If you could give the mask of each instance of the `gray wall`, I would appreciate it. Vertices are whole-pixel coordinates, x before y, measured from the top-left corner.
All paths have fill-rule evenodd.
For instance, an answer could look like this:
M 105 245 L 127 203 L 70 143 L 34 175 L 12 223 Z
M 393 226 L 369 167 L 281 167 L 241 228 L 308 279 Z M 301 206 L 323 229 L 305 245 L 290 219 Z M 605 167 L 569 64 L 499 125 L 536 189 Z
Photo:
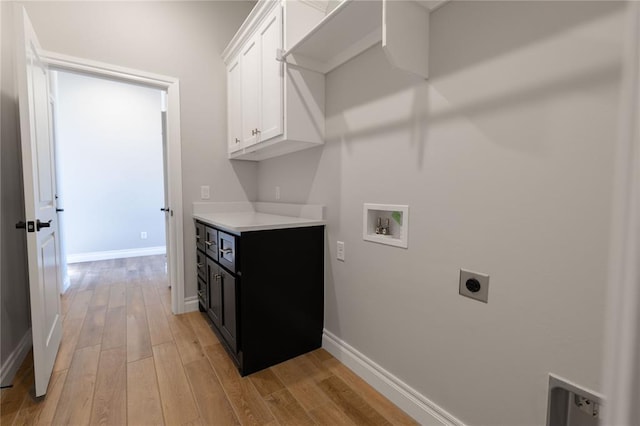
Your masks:
M 161 118 L 161 90 L 59 71 L 57 81 L 56 123 L 58 164 L 60 180 L 58 186 L 65 211 L 65 237 L 68 256 L 107 251 L 165 246 L 165 215 L 159 210 L 164 204 L 162 127 Z M 141 239 L 141 232 L 147 232 L 147 239 Z
M 174 2 L 64 2 L 24 2 L 24 4 L 44 49 L 64 54 L 175 77 L 180 80 L 181 136 L 182 148 L 185 266 L 185 297 L 196 295 L 196 270 L 187 265 L 195 265 L 195 239 L 191 217 L 192 202 L 200 200 L 200 185 L 211 186 L 211 201 L 236 201 L 255 200 L 257 196 L 257 166 L 251 163 L 233 164 L 227 160 L 226 145 L 226 71 L 220 55 L 255 3 L 240 1 Z
M 0 250 L 0 304 L 0 365 L 3 365 L 30 327 L 30 318 L 26 263 L 26 239 L 23 231 L 15 230 L 15 223 L 24 219 L 24 204 L 23 200 L 21 158 L 17 106 L 17 96 L 14 85 L 14 66 L 12 53 L 13 33 L 13 14 L 11 5 L 0 1 L 1 15 L 1 81 L 0 85 L 1 117 L 0 196 L 0 225 L 1 229 Z
M 373 48 L 327 75 L 327 143 L 321 148 L 261 162 L 258 171 L 260 201 L 275 201 L 275 185 L 281 186 L 281 201 L 327 204 L 328 219 L 325 324 L 326 328 L 464 422 L 481 425 L 522 425 L 545 424 L 547 377 L 549 371 L 601 392 L 603 328 L 613 165 L 622 52 L 623 4 L 607 2 L 450 2 L 432 14 L 430 33 L 430 78 L 427 82 L 391 68 L 379 46 Z M 408 250 L 362 241 L 362 210 L 364 202 L 410 204 Z M 488 305 L 458 296 L 458 272 L 462 267 L 491 275 Z M 346 262 L 336 261 L 336 240 L 345 241 Z

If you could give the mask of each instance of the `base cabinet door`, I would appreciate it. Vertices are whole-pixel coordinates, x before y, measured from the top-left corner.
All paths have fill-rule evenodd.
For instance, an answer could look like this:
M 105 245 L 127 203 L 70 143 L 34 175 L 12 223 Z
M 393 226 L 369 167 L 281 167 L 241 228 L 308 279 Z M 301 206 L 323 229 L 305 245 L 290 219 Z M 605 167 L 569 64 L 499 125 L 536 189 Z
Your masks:
M 221 319 L 220 330 L 224 338 L 234 353 L 237 352 L 237 321 L 236 298 L 236 278 L 221 268 L 220 270 L 222 295 L 222 315 Z
M 207 313 L 214 325 L 220 328 L 221 324 L 222 303 L 221 282 L 220 267 L 210 259 L 207 258 L 207 267 L 208 275 L 207 279 L 208 289 L 208 300 Z

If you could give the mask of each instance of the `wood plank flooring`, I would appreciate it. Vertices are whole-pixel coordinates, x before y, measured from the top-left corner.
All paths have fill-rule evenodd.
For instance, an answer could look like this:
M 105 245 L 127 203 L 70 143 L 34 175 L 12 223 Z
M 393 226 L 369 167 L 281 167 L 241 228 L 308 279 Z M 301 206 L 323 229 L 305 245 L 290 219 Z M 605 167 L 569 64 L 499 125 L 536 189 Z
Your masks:
M 195 312 L 176 316 L 171 314 L 170 293 L 164 271 L 164 256 L 149 256 L 69 265 L 72 286 L 62 297 L 64 321 L 62 342 L 46 397 L 37 401 L 33 397 L 33 362 L 30 354 L 18 371 L 12 388 L 1 390 L 0 425 L 125 425 L 392 425 L 418 424 L 322 348 L 244 378 L 240 375 L 201 313 Z

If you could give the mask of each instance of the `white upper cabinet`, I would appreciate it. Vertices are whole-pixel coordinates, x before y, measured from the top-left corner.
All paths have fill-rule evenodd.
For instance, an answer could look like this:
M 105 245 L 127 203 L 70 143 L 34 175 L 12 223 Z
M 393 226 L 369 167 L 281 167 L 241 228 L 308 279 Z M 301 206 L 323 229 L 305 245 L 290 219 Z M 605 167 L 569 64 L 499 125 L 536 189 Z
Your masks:
M 312 3 L 271 1 L 259 1 L 223 53 L 223 57 L 227 66 L 228 112 L 228 146 L 229 158 L 257 161 L 324 144 L 324 96 L 325 80 L 322 74 L 285 63 L 277 59 L 279 54 L 286 46 L 287 37 L 292 39 L 299 38 L 299 33 L 307 31 L 324 17 L 324 12 L 313 7 Z

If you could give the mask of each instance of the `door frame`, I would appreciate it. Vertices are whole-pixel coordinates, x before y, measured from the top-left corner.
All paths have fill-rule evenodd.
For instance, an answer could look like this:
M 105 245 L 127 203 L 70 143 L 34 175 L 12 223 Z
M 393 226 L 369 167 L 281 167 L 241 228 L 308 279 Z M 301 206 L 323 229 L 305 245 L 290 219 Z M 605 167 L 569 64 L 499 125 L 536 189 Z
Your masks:
M 168 218 L 170 231 L 167 237 L 167 250 L 169 281 L 171 286 L 172 312 L 178 314 L 185 312 L 184 279 L 183 207 L 182 189 L 180 111 L 179 79 L 171 77 L 81 58 L 74 57 L 44 50 L 42 57 L 52 70 L 67 71 L 154 88 L 166 91 L 167 130 L 166 163 L 165 173 L 168 184 L 167 192 L 169 197 L 167 204 L 171 210 Z
M 620 117 L 615 163 L 616 174 L 614 178 L 613 197 L 613 214 L 610 251 L 605 357 L 603 376 L 606 396 L 607 396 L 604 425 L 640 424 L 640 409 L 637 404 L 640 393 L 640 287 L 640 279 L 640 175 L 640 4 L 629 1 L 626 46 L 623 69 L 623 81 L 621 90 Z

